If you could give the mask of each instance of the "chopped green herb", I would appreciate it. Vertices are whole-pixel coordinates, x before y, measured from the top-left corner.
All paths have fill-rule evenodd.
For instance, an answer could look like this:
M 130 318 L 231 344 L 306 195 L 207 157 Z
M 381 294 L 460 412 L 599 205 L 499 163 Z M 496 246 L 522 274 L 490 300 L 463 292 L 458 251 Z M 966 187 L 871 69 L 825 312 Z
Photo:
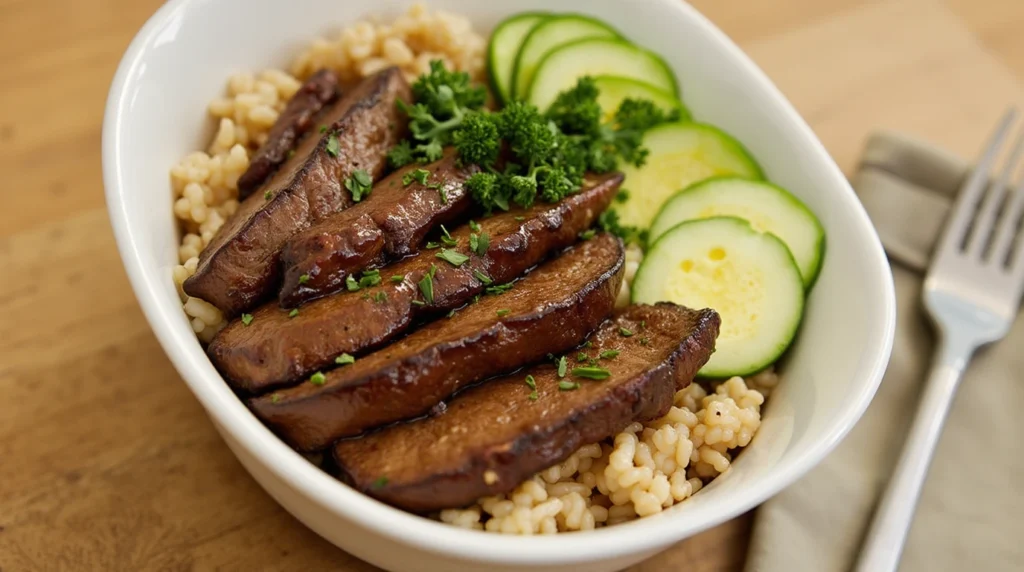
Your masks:
M 529 394 L 529 398 L 531 401 L 535 401 L 539 399 L 539 395 L 537 391 L 535 390 Z
M 299 284 L 303 284 L 307 283 L 310 279 L 310 277 L 308 274 L 304 274 L 299 276 L 298 281 Z
M 427 274 L 419 281 L 418 285 L 426 303 L 433 303 L 433 283 L 434 267 L 432 264 L 432 271 Z
M 473 232 L 480 232 L 480 225 L 473 220 L 470 220 L 468 224 L 470 228 Z
M 511 313 L 511 310 L 507 309 L 501 309 L 496 312 L 498 317 L 503 317 Z
M 572 370 L 572 376 L 597 380 L 601 380 L 610 377 L 611 373 L 609 370 L 598 367 L 577 367 Z
M 242 322 L 244 326 L 248 326 L 253 320 L 253 315 L 247 313 L 243 313 L 241 316 L 241 322 Z
M 457 240 L 453 239 L 449 232 L 444 225 L 439 225 L 442 231 L 441 242 L 448 246 L 457 246 Z
M 425 185 L 430 173 L 424 169 L 418 168 L 413 171 L 405 174 L 402 180 L 404 186 L 409 186 L 414 180 L 422 185 Z
M 593 343 L 589 340 L 587 340 L 583 345 L 583 347 L 588 348 L 592 347 Z
M 424 302 L 420 300 L 415 299 L 410 302 L 414 305 L 419 306 L 425 306 L 425 304 Z
M 525 381 L 526 385 L 532 389 L 536 389 L 536 385 L 535 378 L 531 375 L 527 375 L 525 379 Z
M 373 489 L 379 489 L 387 485 L 388 481 L 389 481 L 387 477 L 382 476 L 373 481 L 371 485 Z
M 455 316 L 456 311 L 457 310 L 454 309 L 450 310 L 446 317 L 450 319 Z
M 281 395 L 279 393 L 275 393 L 271 395 L 271 403 L 275 403 L 274 404 L 278 403 L 281 399 Z
M 290 149 L 287 155 L 288 160 L 295 156 L 295 151 L 294 149 Z
M 299 311 L 296 307 L 296 309 L 292 309 L 288 314 L 289 318 L 293 318 L 299 315 Z
M 600 353 L 600 358 L 605 359 L 612 359 L 616 357 L 621 353 L 617 350 L 605 350 Z
M 345 365 L 355 363 L 356 360 L 355 357 L 347 353 L 343 353 L 335 358 L 335 363 L 339 365 Z
M 369 300 L 370 298 L 370 297 L 369 293 L 364 292 L 361 296 L 361 299 L 365 300 Z
M 403 140 L 388 151 L 387 156 L 390 167 L 395 168 L 399 168 L 415 161 L 412 148 L 408 140 Z
M 596 235 L 596 231 L 593 229 L 589 229 L 582 232 L 578 235 L 584 241 L 592 239 Z
M 521 222 L 521 221 L 525 220 L 525 217 L 521 216 L 515 216 L 514 219 Z
M 326 151 L 333 157 L 338 157 L 340 150 L 339 139 L 338 141 L 337 133 L 333 132 L 328 136 L 326 147 Z
M 514 283 L 510 282 L 500 285 L 490 286 L 486 288 L 485 293 L 493 295 L 500 295 L 509 290 L 513 288 Z
M 479 281 L 485 285 L 489 285 L 493 283 L 493 279 L 492 279 L 487 275 L 478 269 L 474 269 L 473 274 Z
M 378 270 L 370 272 L 364 272 L 358 283 L 361 288 L 365 288 L 373 286 L 378 284 L 382 281 Z
M 486 255 L 489 245 L 489 236 L 485 233 L 478 234 L 470 234 L 470 250 L 480 256 Z
M 384 303 L 382 302 L 386 301 L 387 297 L 386 293 L 382 290 L 377 292 L 374 296 L 374 300 L 379 303 Z
M 588 360 L 590 358 L 587 354 L 583 352 L 579 352 L 577 355 L 577 361 L 580 362 L 584 362 Z
M 327 131 L 328 127 L 325 125 L 321 125 L 319 128 L 319 132 L 321 133 L 325 133 Z
M 471 301 L 472 304 L 476 304 L 480 299 L 480 294 L 475 294 L 477 295 L 474 295 Z
M 314 373 L 310 378 L 310 382 L 315 385 L 319 386 L 324 385 L 325 381 L 325 376 L 322 372 L 318 372 Z
M 436 249 L 442 246 L 438 243 L 433 241 L 428 241 L 425 246 L 426 249 Z
M 380 270 L 378 269 L 369 269 L 371 270 L 366 270 L 362 272 L 363 276 L 379 276 L 380 274 Z
M 588 361 L 588 365 L 591 366 L 597 366 L 598 362 L 599 363 L 597 359 L 591 358 Z
M 273 196 L 273 192 L 270 190 L 266 190 L 263 196 L 265 200 L 269 201 Z
M 356 291 L 360 289 L 358 281 L 351 274 L 346 277 L 346 281 L 345 281 L 348 291 Z
M 438 190 L 442 205 L 447 205 L 448 203 L 447 189 L 441 185 Z
M 566 380 L 561 380 L 558 385 L 560 391 L 572 391 L 580 388 L 579 382 L 573 382 Z
M 643 345 L 645 346 L 649 344 L 649 339 L 646 337 L 642 337 L 639 341 L 641 345 Z
M 350 177 L 345 180 L 345 186 L 351 193 L 354 202 L 359 202 L 365 197 L 369 196 L 372 190 L 372 177 L 364 170 L 360 169 L 354 171 Z
M 646 327 L 646 321 L 644 320 L 643 319 L 640 323 L 640 329 L 645 329 Z
M 565 356 L 561 356 L 557 363 L 557 372 L 559 379 L 565 376 L 567 369 L 567 361 Z
M 391 277 L 391 281 L 396 283 L 401 282 L 405 279 L 403 275 L 394 275 Z
M 619 331 L 620 335 L 624 337 L 630 337 L 634 335 L 634 332 L 626 328 L 620 326 Z
M 615 197 L 615 201 L 619 203 L 623 203 L 627 202 L 630 196 L 630 192 L 625 189 L 620 189 Z
M 460 266 L 470 259 L 469 257 L 456 251 L 442 248 L 441 251 L 436 254 L 436 257 L 446 261 L 456 267 Z

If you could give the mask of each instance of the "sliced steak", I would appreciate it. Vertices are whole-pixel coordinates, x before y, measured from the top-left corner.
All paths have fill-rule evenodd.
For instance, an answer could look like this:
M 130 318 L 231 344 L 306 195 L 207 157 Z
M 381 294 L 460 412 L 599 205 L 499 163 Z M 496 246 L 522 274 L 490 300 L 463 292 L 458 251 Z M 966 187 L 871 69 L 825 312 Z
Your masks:
M 398 68 L 390 68 L 364 80 L 325 114 L 321 121 L 330 126 L 326 134 L 306 137 L 296 151 L 260 189 L 242 202 L 237 212 L 228 220 L 201 254 L 196 273 L 185 281 L 183 288 L 187 294 L 207 301 L 220 309 L 230 318 L 271 297 L 280 277 L 279 256 L 284 242 L 297 232 L 335 212 L 348 207 L 354 202 L 343 181 L 360 168 L 377 178 L 385 168 L 387 151 L 403 137 L 406 123 L 399 115 L 395 101 L 410 99 L 409 87 Z
M 590 339 L 592 347 L 579 348 L 611 374 L 603 381 L 576 376 L 572 370 L 587 363 L 571 363 L 565 378 L 558 378 L 556 367 L 548 362 L 470 388 L 453 397 L 442 414 L 396 425 L 362 437 L 339 441 L 333 448 L 333 462 L 340 478 L 370 496 L 409 511 L 422 512 L 467 505 L 484 496 L 506 493 L 533 474 L 565 460 L 579 447 L 614 436 L 634 421 L 648 421 L 664 415 L 671 407 L 675 390 L 688 384 L 712 353 L 720 324 L 719 315 L 710 309 L 697 311 L 666 303 L 631 306 L 601 326 Z M 580 383 L 578 389 L 560 390 L 560 382 Z M 619 351 L 613 359 L 599 359 L 601 351 Z M 530 374 L 536 386 L 536 399 L 525 379 Z M 636 333 L 630 337 L 622 336 L 622 327 Z M 568 360 L 575 362 L 575 349 Z
M 612 313 L 622 279 L 625 255 L 621 240 L 610 234 L 603 234 L 574 246 L 529 273 L 505 293 L 485 296 L 446 319 L 437 320 L 396 342 L 343 367 L 330 371 L 320 386 L 309 382 L 251 400 L 250 407 L 267 425 L 293 447 L 301 451 L 322 450 L 341 437 L 355 435 L 373 427 L 420 416 L 464 386 L 533 363 L 549 352 L 563 352 L 578 345 Z
M 250 160 L 249 166 L 238 180 L 239 200 L 243 200 L 255 191 L 287 158 L 289 153 L 294 150 L 298 142 L 316 123 L 316 118 L 323 108 L 335 100 L 339 94 L 338 79 L 331 70 L 322 69 L 309 78 L 291 98 L 269 132 L 267 141 L 259 148 Z
M 236 318 L 212 339 L 207 351 L 212 361 L 235 389 L 251 393 L 293 383 L 320 369 L 327 369 L 342 352 L 357 355 L 389 342 L 407 330 L 416 317 L 429 317 L 461 306 L 486 289 L 512 280 L 551 254 L 577 242 L 578 234 L 591 226 L 612 201 L 623 178 L 622 174 L 608 174 L 588 180 L 581 191 L 555 204 L 538 204 L 529 209 L 516 209 L 480 220 L 480 233 L 489 235 L 489 246 L 483 256 L 469 252 L 471 228 L 465 225 L 451 232 L 459 252 L 471 257 L 458 268 L 436 257 L 440 250 L 425 250 L 379 270 L 381 283 L 358 291 L 346 291 L 306 303 L 293 316 L 273 301 L 255 310 L 248 325 Z M 432 270 L 436 269 L 430 282 L 432 298 L 427 300 L 419 284 Z
M 440 160 L 428 165 L 412 164 L 389 175 L 374 186 L 372 193 L 373 199 L 330 216 L 291 238 L 283 249 L 284 282 L 278 297 L 282 306 L 289 308 L 336 291 L 344 287 L 346 277 L 365 268 L 407 255 L 419 249 L 430 229 L 457 219 L 471 207 L 472 201 L 463 184 L 468 177 L 480 170 L 475 166 L 459 167 L 456 150 L 449 146 Z M 412 178 L 419 170 L 428 173 L 427 177 Z

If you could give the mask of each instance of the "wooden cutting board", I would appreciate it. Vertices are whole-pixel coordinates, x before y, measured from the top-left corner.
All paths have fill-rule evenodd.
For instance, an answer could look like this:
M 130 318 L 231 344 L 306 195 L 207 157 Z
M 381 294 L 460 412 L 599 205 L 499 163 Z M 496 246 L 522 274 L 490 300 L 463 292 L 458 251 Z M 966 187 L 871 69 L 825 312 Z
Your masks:
M 0 570 L 298 569 L 375 570 L 317 537 L 277 506 L 235 461 L 160 349 L 143 318 L 121 267 L 104 207 L 100 165 L 100 128 L 107 89 L 122 52 L 143 21 L 161 4 L 158 0 L 0 0 L 0 172 L 5 175 L 0 195 Z M 973 154 L 1006 103 L 1018 99 L 1024 68 L 1024 3 L 1017 0 L 762 0 L 699 0 L 694 3 L 754 57 L 801 111 L 847 173 L 852 171 L 867 133 L 878 128 L 905 130 L 965 154 Z M 748 515 L 688 540 L 632 569 L 638 571 L 740 572 L 752 520 Z

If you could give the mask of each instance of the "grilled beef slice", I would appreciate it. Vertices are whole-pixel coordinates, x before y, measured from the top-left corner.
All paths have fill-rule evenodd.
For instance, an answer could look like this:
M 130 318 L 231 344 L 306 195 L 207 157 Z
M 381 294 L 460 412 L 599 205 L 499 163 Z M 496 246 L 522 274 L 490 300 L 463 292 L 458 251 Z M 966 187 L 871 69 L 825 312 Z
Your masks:
M 623 275 L 624 252 L 621 240 L 610 234 L 603 234 L 574 246 L 529 273 L 505 293 L 489 295 L 455 313 L 451 318 L 435 321 L 388 346 L 328 373 L 320 386 L 309 382 L 249 401 L 257 416 L 296 450 L 316 451 L 327 447 L 338 438 L 355 435 L 373 427 L 420 416 L 464 386 L 533 363 L 548 353 L 565 351 L 578 345 L 612 313 Z
M 386 503 L 417 513 L 467 505 L 484 496 L 506 493 L 533 474 L 565 460 L 580 447 L 614 436 L 634 421 L 649 421 L 668 413 L 676 390 L 689 384 L 713 351 L 720 323 L 719 315 L 710 309 L 697 311 L 667 303 L 631 306 L 601 326 L 590 339 L 592 346 L 579 348 L 611 374 L 603 381 L 575 376 L 572 369 L 589 365 L 576 362 L 576 349 L 568 356 L 569 372 L 561 379 L 550 361 L 464 390 L 449 402 L 444 413 L 397 425 L 358 438 L 341 440 L 332 448 L 334 471 L 348 484 Z M 578 389 L 562 390 L 558 384 L 563 381 L 580 383 Z M 601 359 L 601 351 L 620 351 L 613 359 Z M 536 400 L 525 379 L 530 374 L 536 386 Z M 622 336 L 622 327 L 635 333 L 630 337 Z
M 576 242 L 579 233 L 589 228 L 612 201 L 624 176 L 614 173 L 587 179 L 583 189 L 555 204 L 537 204 L 529 209 L 515 209 L 480 220 L 480 233 L 489 236 L 489 246 L 483 257 L 469 251 L 471 228 L 465 225 L 450 233 L 459 246 L 451 248 L 471 258 L 457 268 L 437 257 L 441 249 L 424 250 L 378 271 L 381 283 L 354 291 L 345 291 L 304 304 L 293 316 L 273 301 L 255 310 L 248 325 L 238 319 L 231 321 L 209 344 L 207 352 L 214 364 L 235 389 L 252 394 L 293 383 L 314 372 L 331 366 L 341 353 L 358 355 L 387 343 L 406 331 L 416 317 L 428 317 L 460 307 L 485 289 L 511 281 L 549 255 Z M 429 300 L 419 285 L 434 267 L 435 271 L 430 283 L 432 296 Z
M 396 99 L 410 99 L 409 87 L 398 68 L 390 68 L 366 79 L 325 113 L 320 121 L 330 126 L 326 133 L 305 138 L 295 152 L 261 188 L 242 202 L 237 212 L 228 220 L 201 254 L 196 273 L 185 281 L 183 287 L 187 294 L 208 301 L 231 318 L 270 297 L 280 278 L 280 251 L 285 241 L 297 232 L 335 212 L 350 206 L 353 201 L 343 182 L 355 171 L 361 169 L 377 178 L 385 168 L 387 151 L 403 137 L 406 123 L 396 108 Z
M 419 249 L 430 229 L 457 219 L 470 208 L 472 201 L 463 184 L 466 179 L 479 170 L 476 166 L 459 166 L 454 147 L 448 147 L 441 159 L 429 165 L 412 164 L 389 175 L 373 186 L 373 199 L 332 215 L 293 237 L 287 242 L 283 251 L 284 281 L 279 297 L 282 307 L 290 308 L 344 288 L 346 277 L 350 274 L 409 254 Z M 429 173 L 423 183 L 410 177 L 419 169 Z
M 267 140 L 254 154 L 247 169 L 238 180 L 239 200 L 243 200 L 255 191 L 279 165 L 286 160 L 289 153 L 294 150 L 298 142 L 316 123 L 316 118 L 323 108 L 335 100 L 339 94 L 338 79 L 331 70 L 322 69 L 310 77 L 291 98 L 269 132 Z

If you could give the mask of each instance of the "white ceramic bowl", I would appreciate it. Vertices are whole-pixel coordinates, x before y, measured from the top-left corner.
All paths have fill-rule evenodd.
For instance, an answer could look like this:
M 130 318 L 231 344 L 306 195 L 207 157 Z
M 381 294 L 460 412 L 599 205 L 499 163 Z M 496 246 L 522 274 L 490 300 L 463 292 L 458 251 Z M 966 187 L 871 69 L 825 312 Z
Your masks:
M 128 49 L 110 89 L 103 134 L 103 166 L 110 214 L 123 262 L 139 301 L 159 341 L 232 450 L 257 481 L 293 515 L 325 538 L 360 558 L 390 570 L 571 570 L 586 564 L 590 570 L 617 570 L 642 560 L 684 538 L 745 512 L 796 480 L 824 458 L 855 424 L 874 394 L 890 355 L 895 312 L 892 278 L 878 238 L 845 178 L 806 124 L 764 74 L 720 31 L 682 0 L 563 0 L 556 5 L 544 0 L 435 0 L 430 5 L 465 13 L 484 31 L 512 12 L 537 9 L 586 12 L 614 23 L 628 36 L 663 55 L 678 76 L 684 98 L 698 119 L 714 123 L 734 134 L 749 147 L 772 180 L 792 190 L 819 215 L 828 233 L 828 251 L 821 276 L 811 295 L 800 339 L 785 364 L 782 387 L 772 395 L 755 439 L 727 473 L 687 501 L 658 515 L 601 530 L 542 537 L 517 537 L 463 530 L 398 511 L 346 487 L 285 446 L 242 405 L 210 364 L 183 314 L 171 277 L 178 241 L 167 171 L 186 152 L 204 147 L 212 130 L 204 110 L 208 100 L 220 94 L 230 72 L 286 65 L 292 55 L 315 35 L 328 33 L 369 13 L 399 13 L 407 3 L 393 0 L 171 0 L 146 23 Z

